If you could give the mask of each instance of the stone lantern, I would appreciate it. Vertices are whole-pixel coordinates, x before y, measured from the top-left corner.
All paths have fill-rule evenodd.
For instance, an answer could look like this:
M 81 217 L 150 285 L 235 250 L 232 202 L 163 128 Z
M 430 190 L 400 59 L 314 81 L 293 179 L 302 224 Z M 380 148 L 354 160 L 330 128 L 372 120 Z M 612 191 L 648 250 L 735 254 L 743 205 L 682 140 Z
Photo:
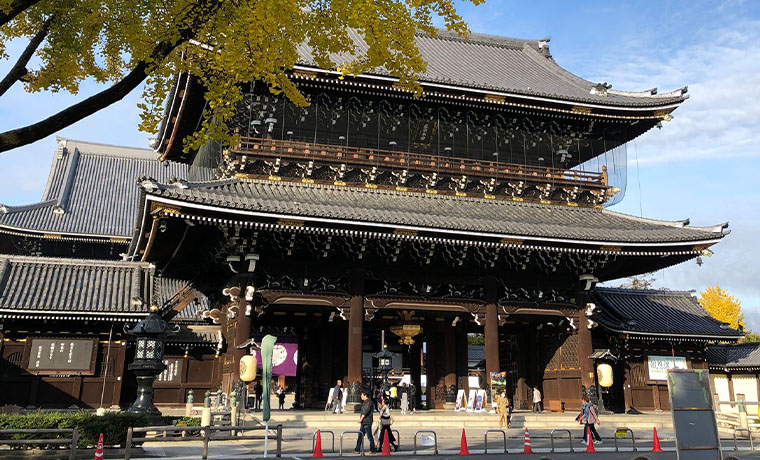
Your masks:
M 137 397 L 133 404 L 129 407 L 128 412 L 145 414 L 149 416 L 161 416 L 160 412 L 153 404 L 153 384 L 157 376 L 167 368 L 162 359 L 164 350 L 165 340 L 168 336 L 175 334 L 178 330 L 178 325 L 171 326 L 160 316 L 158 306 L 151 306 L 149 315 L 139 322 L 131 329 L 125 328 L 126 333 L 134 336 L 136 341 L 134 361 L 127 367 L 137 377 Z

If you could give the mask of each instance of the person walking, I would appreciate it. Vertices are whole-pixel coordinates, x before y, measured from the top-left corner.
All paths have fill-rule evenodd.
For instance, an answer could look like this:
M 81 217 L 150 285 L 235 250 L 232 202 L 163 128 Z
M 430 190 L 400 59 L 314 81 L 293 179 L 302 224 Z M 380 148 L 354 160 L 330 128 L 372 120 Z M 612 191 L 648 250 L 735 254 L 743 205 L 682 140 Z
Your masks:
M 583 397 L 581 410 L 575 420 L 584 425 L 583 438 L 582 443 L 587 445 L 587 437 L 590 432 L 595 443 L 602 444 L 602 440 L 595 427 L 595 424 L 599 423 L 598 413 L 596 407 L 592 404 L 587 396 Z
M 344 411 L 342 405 L 343 397 L 342 382 L 339 378 L 336 383 L 336 385 L 333 390 L 332 398 L 333 406 L 333 413 L 343 413 Z
M 370 452 L 374 453 L 376 452 L 374 438 L 372 434 L 373 412 L 372 402 L 368 390 L 363 390 L 360 397 L 362 402 L 360 411 L 359 428 L 360 433 L 358 436 L 356 446 L 354 451 L 358 453 L 362 451 L 363 439 L 365 435 L 369 438 Z
M 405 415 L 409 408 L 409 400 L 408 389 L 406 383 L 402 383 L 400 390 L 401 406 L 401 413 Z
M 382 399 L 379 404 L 380 406 L 380 430 L 378 438 L 378 445 L 377 450 L 382 452 L 382 448 L 385 437 L 385 433 L 388 433 L 389 446 L 394 448 L 394 452 L 398 450 L 398 444 L 397 444 L 391 428 L 392 422 L 388 401 Z
M 255 410 L 261 410 L 262 403 L 263 399 L 263 387 L 260 381 L 257 381 L 254 387 L 255 399 L 254 411 Z
M 284 387 L 280 386 L 277 394 L 279 402 L 279 408 L 280 410 L 284 410 L 285 398 L 286 398 L 285 389 Z
M 539 413 L 543 411 L 542 400 L 542 396 L 540 391 L 537 386 L 533 386 L 533 412 L 535 412 Z

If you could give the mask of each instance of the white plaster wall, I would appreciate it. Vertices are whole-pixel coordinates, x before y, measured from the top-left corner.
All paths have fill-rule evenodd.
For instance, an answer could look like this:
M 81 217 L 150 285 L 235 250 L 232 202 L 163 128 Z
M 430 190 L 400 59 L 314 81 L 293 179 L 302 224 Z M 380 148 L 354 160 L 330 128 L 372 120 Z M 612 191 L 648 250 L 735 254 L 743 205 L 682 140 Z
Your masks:
M 711 374 L 710 378 L 713 394 L 718 393 L 718 399 L 722 401 L 726 401 L 730 400 L 728 380 L 727 376 L 720 374 Z M 736 408 L 732 408 L 729 404 L 721 404 L 718 410 L 721 412 L 738 412 Z
M 741 394 L 745 394 L 745 401 L 758 401 L 757 386 L 757 381 L 754 374 L 733 374 L 732 378 L 734 386 L 734 391 L 735 395 Z M 746 408 L 748 415 L 758 415 L 758 409 L 756 405 L 750 405 Z

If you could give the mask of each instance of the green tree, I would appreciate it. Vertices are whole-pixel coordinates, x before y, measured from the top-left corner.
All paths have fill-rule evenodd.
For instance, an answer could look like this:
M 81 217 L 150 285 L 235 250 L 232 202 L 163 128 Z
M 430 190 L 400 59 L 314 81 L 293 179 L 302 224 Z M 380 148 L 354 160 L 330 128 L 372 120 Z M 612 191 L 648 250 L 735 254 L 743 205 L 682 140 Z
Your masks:
M 737 329 L 744 326 L 744 319 L 742 314 L 740 301 L 716 284 L 716 286 L 707 288 L 701 292 L 698 299 L 703 308 L 714 318 L 722 322 L 729 324 L 732 328 Z
M 198 77 L 207 90 L 207 104 L 201 129 L 189 141 L 188 147 L 197 147 L 212 138 L 226 143 L 233 142 L 225 123 L 232 116 L 235 105 L 242 97 L 241 84 L 262 80 L 275 92 L 281 92 L 298 104 L 308 103 L 285 74 L 298 61 L 297 47 L 302 44 L 310 45 L 316 63 L 324 69 L 355 75 L 381 66 L 400 79 L 400 83 L 420 90 L 415 79 L 426 67 L 416 46 L 415 31 L 434 34 L 433 17 L 441 17 L 447 28 L 461 34 L 469 32 L 466 25 L 456 11 L 453 0 L 0 0 L 0 58 L 8 60 L 7 45 L 13 39 L 27 39 L 30 43 L 16 59 L 9 73 L 0 80 L 0 96 L 20 80 L 27 92 L 64 91 L 76 94 L 82 81 L 91 79 L 104 85 L 103 90 L 33 124 L 0 133 L 0 152 L 36 141 L 91 115 L 121 99 L 147 79 L 143 97 L 141 130 L 154 133 L 162 115 L 162 105 L 171 86 L 171 78 L 179 72 L 186 72 Z M 363 53 L 356 49 L 349 30 L 355 30 L 363 35 L 368 47 Z M 39 57 L 39 66 L 28 68 L 34 54 Z M 483 0 L 468 0 L 478 5 Z

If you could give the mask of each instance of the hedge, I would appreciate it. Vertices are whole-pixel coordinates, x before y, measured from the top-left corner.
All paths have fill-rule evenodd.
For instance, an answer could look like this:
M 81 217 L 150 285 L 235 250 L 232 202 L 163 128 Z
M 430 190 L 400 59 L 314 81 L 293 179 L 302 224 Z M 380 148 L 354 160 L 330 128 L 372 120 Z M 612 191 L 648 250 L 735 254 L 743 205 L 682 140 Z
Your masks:
M 148 426 L 149 422 L 147 416 L 122 412 L 107 413 L 101 416 L 97 416 L 92 412 L 85 411 L 69 412 L 48 412 L 38 411 L 24 414 L 0 414 L 0 430 L 27 429 L 66 429 L 77 428 L 79 432 L 78 447 L 83 448 L 91 447 L 97 444 L 99 434 L 103 433 L 105 446 L 124 446 L 128 427 Z M 2 439 L 28 439 L 39 438 L 39 435 L 4 435 Z M 58 438 L 67 438 L 62 433 Z

